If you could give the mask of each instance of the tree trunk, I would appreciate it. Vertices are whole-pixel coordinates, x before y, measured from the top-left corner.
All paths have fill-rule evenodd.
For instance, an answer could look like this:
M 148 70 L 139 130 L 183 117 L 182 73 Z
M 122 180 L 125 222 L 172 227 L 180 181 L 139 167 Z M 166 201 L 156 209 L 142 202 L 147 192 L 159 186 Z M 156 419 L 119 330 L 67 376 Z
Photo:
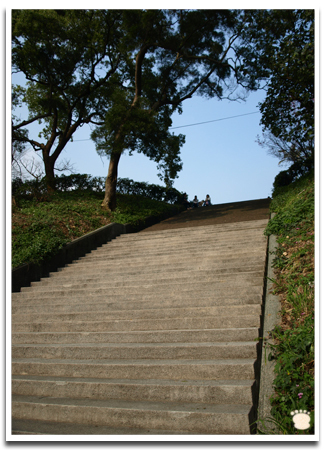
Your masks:
M 43 151 L 43 158 L 45 170 L 45 173 L 47 188 L 48 193 L 55 191 L 55 181 L 54 168 L 55 160 L 48 155 L 47 155 L 45 151 Z
M 102 207 L 111 210 L 109 211 L 114 211 L 117 205 L 116 202 L 116 189 L 118 174 L 118 165 L 121 155 L 120 153 L 112 153 L 110 159 L 108 173 L 105 184 L 105 195 L 104 199 L 102 203 Z

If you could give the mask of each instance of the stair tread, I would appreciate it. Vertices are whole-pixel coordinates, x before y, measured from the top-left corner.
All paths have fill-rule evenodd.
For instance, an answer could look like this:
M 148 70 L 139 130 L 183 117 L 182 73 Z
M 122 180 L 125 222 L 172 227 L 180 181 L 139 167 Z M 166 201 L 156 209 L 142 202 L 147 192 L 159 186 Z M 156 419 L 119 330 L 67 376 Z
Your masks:
M 148 324 L 153 323 L 153 320 L 158 321 L 162 323 L 167 320 L 170 324 L 173 321 L 184 321 L 205 320 L 209 321 L 221 317 L 229 318 L 229 315 L 216 315 L 216 317 L 211 315 L 201 315 L 197 317 L 187 317 L 183 316 L 176 316 L 172 318 L 159 318 L 155 319 L 151 318 L 147 319 L 139 318 L 134 319 L 114 318 L 106 318 L 102 317 L 102 320 L 75 320 L 74 323 L 77 324 L 83 323 L 84 324 L 92 323 L 96 324 L 107 323 L 143 323 Z M 240 319 L 252 319 L 252 314 L 243 314 Z M 70 323 L 70 321 L 64 322 L 66 321 L 58 320 L 60 321 L 46 322 L 47 323 L 56 323 L 58 322 L 62 324 L 66 323 Z M 15 322 L 16 325 L 22 324 L 26 324 L 26 320 L 22 322 Z M 30 321 L 32 322 L 28 322 L 29 325 L 35 324 L 39 324 L 39 321 L 35 322 Z M 104 314 L 111 314 L 108 312 Z
M 52 422 L 42 422 L 33 420 L 13 419 L 13 429 L 12 434 L 15 435 L 72 435 L 191 435 L 210 434 L 206 431 L 201 433 L 181 430 L 162 430 L 147 428 L 122 428 L 99 425 L 75 424 Z
M 108 303 L 108 307 L 103 309 L 82 311 L 75 310 L 72 308 L 67 308 L 67 311 L 57 312 L 42 311 L 32 312 L 25 311 L 24 314 L 16 312 L 12 314 L 13 321 L 19 316 L 23 316 L 25 321 L 29 316 L 44 319 L 47 317 L 58 318 L 62 318 L 66 316 L 86 316 L 90 317 L 96 315 L 111 314 L 113 319 L 114 316 L 130 314 L 135 316 L 139 315 L 140 316 L 152 314 L 161 314 L 167 316 L 171 315 L 174 317 L 178 314 L 185 315 L 191 313 L 193 314 L 204 313 L 211 315 L 215 312 L 219 315 L 227 315 L 231 313 L 242 313 L 247 311 L 259 313 L 261 306 L 256 304 L 221 306 L 203 306 L 185 307 L 181 305 L 179 308 L 173 307 L 164 308 L 164 306 L 154 308 L 142 309 L 133 309 L 132 311 L 124 309 L 109 309 L 110 304 Z M 63 304 L 62 307 L 67 306 Z
M 89 360 L 81 359 L 72 360 L 58 359 L 47 359 L 46 361 L 42 358 L 13 358 L 12 363 L 23 363 L 54 364 L 67 364 L 71 365 L 75 364 L 96 365 L 96 364 L 103 365 L 175 365 L 215 365 L 219 366 L 224 364 L 228 365 L 249 364 L 253 364 L 256 359 L 249 358 L 237 359 L 205 360 L 174 360 L 164 359 L 160 360 L 150 359 L 130 359 L 126 360 L 114 359 Z
M 106 384 L 110 385 L 114 384 L 133 385 L 150 385 L 157 386 L 155 385 L 172 386 L 208 386 L 212 387 L 217 386 L 251 386 L 254 381 L 245 379 L 233 380 L 226 379 L 224 380 L 184 380 L 180 381 L 176 380 L 156 379 L 107 379 L 84 377 L 83 378 L 79 377 L 74 378 L 68 377 L 64 377 L 32 375 L 23 375 L 15 374 L 12 376 L 12 380 L 52 382 L 59 384 L 68 383 L 87 383 Z
M 32 396 L 13 395 L 13 402 L 26 403 L 33 403 L 53 405 L 61 405 L 77 407 L 117 408 L 156 411 L 194 412 L 222 414 L 226 413 L 239 415 L 248 414 L 252 404 L 245 405 L 239 404 L 222 404 L 185 403 L 173 402 L 151 402 L 129 401 L 112 399 L 108 400 L 76 399 L 69 399 L 49 397 L 48 398 Z
M 83 348 L 87 347 L 92 348 L 142 348 L 168 348 L 185 347 L 183 348 L 192 347 L 207 347 L 211 346 L 216 347 L 228 346 L 226 347 L 243 346 L 255 345 L 258 343 L 254 341 L 235 341 L 231 342 L 197 342 L 175 343 L 75 343 L 77 344 L 69 343 L 65 343 L 61 344 L 55 343 L 31 344 L 18 344 L 13 343 L 11 347 L 39 347 L 68 348 L 72 347 Z

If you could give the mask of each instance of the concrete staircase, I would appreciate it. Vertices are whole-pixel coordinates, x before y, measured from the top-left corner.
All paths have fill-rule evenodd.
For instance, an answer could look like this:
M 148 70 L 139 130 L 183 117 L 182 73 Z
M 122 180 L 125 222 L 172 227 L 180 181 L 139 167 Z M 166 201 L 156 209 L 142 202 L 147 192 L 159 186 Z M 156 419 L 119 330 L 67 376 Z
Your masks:
M 267 242 L 263 234 L 267 219 L 219 225 L 194 227 L 156 232 L 145 231 L 119 237 L 46 278 L 12 295 L 12 434 L 251 434 L 250 424 L 255 420 L 255 400 L 257 392 L 257 349 L 261 315 Z

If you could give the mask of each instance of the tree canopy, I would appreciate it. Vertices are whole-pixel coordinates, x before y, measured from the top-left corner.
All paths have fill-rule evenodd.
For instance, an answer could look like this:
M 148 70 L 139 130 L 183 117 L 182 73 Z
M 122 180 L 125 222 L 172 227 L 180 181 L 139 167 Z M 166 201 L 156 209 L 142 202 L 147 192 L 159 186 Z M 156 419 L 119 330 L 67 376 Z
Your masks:
M 258 89 L 261 80 L 266 80 L 267 92 L 266 100 L 260 105 L 263 127 L 279 139 L 311 152 L 313 145 L 314 76 L 313 11 L 307 10 L 14 10 L 12 14 L 12 71 L 23 72 L 27 80 L 27 86 L 13 86 L 13 106 L 23 101 L 29 108 L 29 117 L 21 122 L 13 113 L 12 122 L 13 145 L 19 152 L 22 144 L 27 142 L 42 153 L 49 190 L 54 188 L 54 170 L 57 159 L 77 129 L 88 122 L 93 128 L 91 136 L 99 153 L 107 155 L 110 159 L 103 207 L 113 209 L 117 206 L 115 195 L 119 160 L 123 152 L 141 152 L 157 163 L 161 179 L 170 187 L 181 168 L 180 149 L 186 137 L 169 132 L 174 111 L 182 112 L 182 103 L 196 95 L 220 99 L 227 98 L 236 99 L 244 96 L 245 91 Z M 35 121 L 41 122 L 43 127 L 39 136 L 28 136 L 27 125 Z
M 117 50 L 120 37 L 118 24 L 120 15 L 118 11 L 103 10 L 99 11 L 85 10 L 12 10 L 12 71 L 23 72 L 27 80 L 26 86 L 13 86 L 13 98 L 19 97 L 28 105 L 29 117 L 23 121 L 19 121 L 13 116 L 12 130 L 13 142 L 29 142 L 37 152 L 41 150 L 49 189 L 54 189 L 54 168 L 56 160 L 77 129 L 97 116 L 103 88 L 107 91 L 109 82 L 114 84 L 114 78 L 119 66 L 121 56 Z M 42 122 L 43 128 L 39 136 L 29 137 L 25 126 L 36 121 Z
M 182 112 L 182 103 L 196 95 L 222 99 L 234 95 L 238 86 L 254 90 L 257 86 L 256 80 L 249 74 L 245 74 L 241 65 L 241 59 L 236 56 L 235 42 L 239 37 L 235 29 L 239 15 L 239 11 L 223 10 L 136 10 L 123 12 L 124 37 L 121 43 L 126 50 L 123 63 L 124 71 L 122 82 L 114 90 L 111 96 L 106 97 L 107 102 L 103 109 L 103 119 L 91 135 L 97 146 L 98 151 L 110 155 L 110 163 L 103 206 L 115 209 L 115 189 L 119 159 L 124 150 L 141 152 L 157 162 L 163 172 L 162 177 L 168 186 L 176 176 L 181 167 L 179 152 L 184 140 L 184 136 L 171 134 L 168 129 L 171 125 L 171 117 L 174 111 Z
M 245 49 L 249 56 L 254 55 L 254 69 L 258 76 L 266 78 L 267 82 L 266 90 L 267 94 L 265 99 L 259 106 L 262 114 L 261 123 L 265 132 L 263 142 L 281 161 L 296 162 L 311 160 L 313 163 L 314 147 L 314 33 L 314 10 L 257 10 L 255 11 L 247 11 L 246 28 L 243 34 L 246 44 Z

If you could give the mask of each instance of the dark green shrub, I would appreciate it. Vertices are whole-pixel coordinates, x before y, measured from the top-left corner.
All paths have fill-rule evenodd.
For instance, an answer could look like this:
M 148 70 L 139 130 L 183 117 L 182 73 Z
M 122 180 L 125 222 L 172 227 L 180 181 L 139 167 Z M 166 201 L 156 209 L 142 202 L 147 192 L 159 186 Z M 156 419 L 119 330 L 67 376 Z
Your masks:
M 168 188 L 161 186 L 144 182 L 137 182 L 127 178 L 118 178 L 117 185 L 117 193 L 122 194 L 139 196 L 159 201 L 163 201 L 172 204 L 177 204 L 182 202 L 182 194 L 174 188 Z M 87 174 L 73 174 L 69 175 L 55 176 L 55 184 L 57 192 L 83 191 L 104 192 L 105 186 L 105 177 L 93 177 Z M 35 197 L 38 199 L 47 193 L 45 178 L 41 180 L 28 180 L 24 182 L 18 178 L 12 181 L 12 194 L 16 197 Z

